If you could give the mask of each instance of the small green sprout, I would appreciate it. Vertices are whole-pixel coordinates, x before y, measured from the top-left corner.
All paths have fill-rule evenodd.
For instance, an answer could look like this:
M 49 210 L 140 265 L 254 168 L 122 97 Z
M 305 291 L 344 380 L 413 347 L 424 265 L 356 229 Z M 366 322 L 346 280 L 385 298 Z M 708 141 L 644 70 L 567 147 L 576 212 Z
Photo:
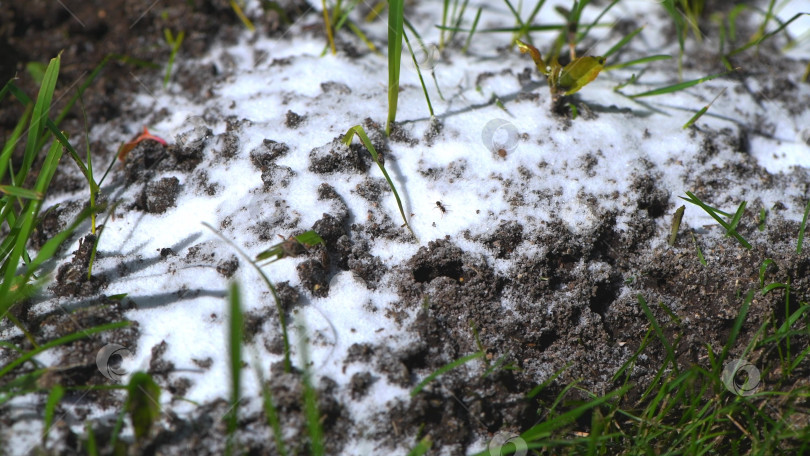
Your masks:
M 552 98 L 552 102 L 556 104 L 560 97 L 573 94 L 595 79 L 603 68 L 605 63 L 605 57 L 584 56 L 574 59 L 564 67 L 559 64 L 556 56 L 552 57 L 550 64 L 545 63 L 536 47 L 516 39 L 515 41 L 521 53 L 529 53 L 536 64 L 538 71 L 547 76 Z

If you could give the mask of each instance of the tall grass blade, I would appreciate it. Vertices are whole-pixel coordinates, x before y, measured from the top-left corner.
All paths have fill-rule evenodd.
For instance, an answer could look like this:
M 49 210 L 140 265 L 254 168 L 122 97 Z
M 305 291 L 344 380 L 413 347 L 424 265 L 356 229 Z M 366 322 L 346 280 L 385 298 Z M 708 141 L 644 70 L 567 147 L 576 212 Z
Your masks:
M 241 353 L 243 336 L 243 316 L 241 306 L 241 300 L 239 287 L 238 283 L 234 282 L 230 285 L 229 294 L 229 314 L 230 318 L 229 323 L 228 343 L 229 353 L 229 365 L 231 377 L 231 401 L 230 408 L 227 419 L 227 432 L 226 455 L 233 455 L 233 442 L 235 437 L 235 433 L 238 428 L 238 407 L 240 398 L 240 394 L 242 359 Z
M 47 441 L 47 437 L 51 428 L 55 414 L 56 407 L 64 395 L 65 389 L 60 385 L 56 385 L 51 390 L 46 401 L 44 417 L 44 429 L 41 440 L 41 444 L 44 449 Z
M 323 456 L 325 452 L 323 438 L 323 432 L 318 404 L 317 392 L 312 383 L 312 377 L 309 359 L 309 353 L 306 346 L 306 331 L 303 325 L 298 327 L 299 337 L 299 346 L 301 354 L 303 370 L 303 387 L 304 411 L 309 437 L 309 454 L 313 456 Z
M 629 98 L 637 98 L 673 93 L 708 81 L 723 76 L 728 75 L 732 71 L 727 71 L 725 72 L 711 75 L 701 78 L 676 84 L 638 94 L 628 95 Z
M 388 90 L 388 116 L 386 124 L 386 134 L 390 136 L 391 124 L 395 121 L 398 101 L 399 89 L 399 83 L 403 36 L 404 18 L 404 0 L 389 0 L 388 33 L 388 73 L 389 77 Z

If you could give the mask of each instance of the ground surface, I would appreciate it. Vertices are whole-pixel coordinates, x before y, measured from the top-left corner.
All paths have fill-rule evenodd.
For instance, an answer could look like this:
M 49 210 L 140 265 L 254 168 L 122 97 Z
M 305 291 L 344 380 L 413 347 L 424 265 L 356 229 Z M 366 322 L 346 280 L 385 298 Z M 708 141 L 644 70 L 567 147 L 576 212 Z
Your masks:
M 253 255 L 289 236 L 315 229 L 327 244 L 264 268 L 278 288 L 292 334 L 297 368 L 305 346 L 316 380 L 328 454 L 371 454 L 407 451 L 419 436 L 430 435 L 441 453 L 460 454 L 482 450 L 496 432 L 519 433 L 543 418 L 543 409 L 572 381 L 597 394 L 617 387 L 611 376 L 637 351 L 650 325 L 638 302 L 642 295 L 676 345 L 678 364 L 707 364 L 706 347 L 721 351 L 746 292 L 760 284 L 760 266 L 770 257 L 766 281 L 791 281 L 795 294 L 787 305 L 782 293 L 756 294 L 735 351 L 741 351 L 768 317 L 779 323 L 810 291 L 810 257 L 796 254 L 796 238 L 810 183 L 809 164 L 810 85 L 799 82 L 804 65 L 769 46 L 734 61 L 743 71 L 649 106 L 634 103 L 610 90 L 633 72 L 605 74 L 574 98 L 579 117 L 549 113 L 549 95 L 530 61 L 509 48 L 507 36 L 479 35 L 467 57 L 454 45 L 434 64 L 445 101 L 432 89 L 436 119 L 430 120 L 415 72 L 404 66 L 398 126 L 390 138 L 384 137 L 386 62 L 346 31 L 338 35 L 338 56 L 320 56 L 324 43 L 322 17 L 303 2 L 283 2 L 294 25 L 287 27 L 274 11 L 249 10 L 260 31 L 249 35 L 226 1 L 133 5 L 129 2 L 55 2 L 33 1 L 0 9 L 1 80 L 18 72 L 20 86 L 32 95 L 37 88 L 24 71 L 26 61 L 44 62 L 63 50 L 57 109 L 107 54 L 116 53 L 160 64 L 157 69 L 112 60 L 83 96 L 97 169 L 107 166 L 121 144 L 147 126 L 170 143 L 141 142 L 104 182 L 102 196 L 118 205 L 105 224 L 92 279 L 85 279 L 93 239 L 85 228 L 53 267 L 55 283 L 40 297 L 16 309 L 17 317 L 42 341 L 106 322 L 128 320 L 134 325 L 69 345 L 40 360 L 57 368 L 46 381 L 67 386 L 113 384 L 96 369 L 96 354 L 108 343 L 127 347 L 126 371 L 149 371 L 164 390 L 162 423 L 140 452 L 223 454 L 229 393 L 225 338 L 227 284 L 237 278 L 243 286 L 248 334 L 240 443 L 256 455 L 276 452 L 260 403 L 258 368 L 276 399 L 289 447 L 307 451 L 300 370 L 285 374 L 280 364 L 283 348 L 275 303 L 262 281 L 236 250 L 199 224 L 205 221 Z M 74 391 L 60 408 L 58 425 L 48 436 L 48 448 L 61 455 L 81 451 L 84 421 L 90 422 L 101 444 L 108 439 L 124 397 L 118 391 Z M 0 408 L 0 441 L 17 443 L 0 451 L 21 455 L 38 442 L 45 396 L 31 394 Z M 49 198 L 60 205 L 47 212 L 34 243 L 42 243 L 69 224 L 87 201 L 81 177 L 66 163 Z M 732 213 L 743 200 L 749 207 L 736 230 L 753 245 L 746 250 L 697 207 L 689 204 L 675 246 L 666 245 L 673 215 L 687 190 L 713 206 Z M 396 183 L 416 238 L 403 225 L 390 190 L 363 146 L 342 146 L 338 138 L 358 123 L 366 130 Z M 600 53 L 647 20 L 657 26 L 649 3 L 639 2 L 639 9 L 614 12 L 620 23 L 592 43 Z M 653 342 L 635 364 L 631 377 L 642 392 L 658 371 L 666 352 Z M 445 374 L 412 399 L 407 393 L 429 373 L 482 347 L 487 355 Z M 161 87 L 168 54 L 163 28 L 187 33 L 169 85 Z M 676 49 L 662 32 L 650 34 L 622 60 Z M 435 12 L 420 3 L 409 8 L 409 18 L 426 37 L 434 37 Z M 695 77 L 721 71 L 714 56 L 686 60 L 684 70 Z M 676 108 L 700 109 L 724 88 L 729 90 L 693 128 L 680 129 L 691 114 Z M 2 339 L 26 348 L 25 337 L 5 320 L 0 327 Z M 75 109 L 62 127 L 78 139 L 84 130 L 81 112 Z M 0 123 L 4 136 L 13 128 L 20 109 L 3 106 Z M 673 83 L 671 65 L 647 78 L 651 87 Z M 530 401 L 526 393 L 562 369 L 559 378 Z M 385 25 L 368 25 L 371 40 L 384 48 Z M 751 361 L 764 367 L 777 354 L 756 353 Z M 489 25 L 510 24 L 508 14 L 494 12 Z M 810 377 L 806 364 L 795 371 L 797 377 Z M 695 246 L 701 249 L 708 266 L 700 265 Z

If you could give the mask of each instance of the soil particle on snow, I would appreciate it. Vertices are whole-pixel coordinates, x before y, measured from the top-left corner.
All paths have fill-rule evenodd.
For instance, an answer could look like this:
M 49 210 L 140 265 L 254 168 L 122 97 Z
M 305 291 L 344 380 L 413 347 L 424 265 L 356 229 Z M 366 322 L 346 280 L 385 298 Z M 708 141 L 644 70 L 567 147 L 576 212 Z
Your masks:
M 72 260 L 60 266 L 56 275 L 56 284 L 51 288 L 57 296 L 90 296 L 98 292 L 107 282 L 106 276 L 102 275 L 93 275 L 88 278 L 88 270 L 90 263 L 96 240 L 96 235 L 89 234 L 80 240 L 78 249 L 74 251 Z
M 276 293 L 279 299 L 282 308 L 285 312 L 289 312 L 299 303 L 300 297 L 300 293 L 297 288 L 293 286 L 287 281 L 276 283 Z
M 277 187 L 285 188 L 289 186 L 291 179 L 297 175 L 290 167 L 284 166 L 280 166 L 272 163 L 262 169 L 261 179 L 263 183 L 263 187 L 266 192 L 273 192 Z
M 301 125 L 306 119 L 306 117 L 298 114 L 290 110 L 289 109 L 285 115 L 285 123 L 284 123 L 287 128 L 294 129 L 298 129 Z
M 309 259 L 298 264 L 297 269 L 299 278 L 303 286 L 315 296 L 320 297 L 327 297 L 329 290 L 329 276 L 328 271 L 319 260 Z
M 163 213 L 168 209 L 175 206 L 176 199 L 180 189 L 180 184 L 177 177 L 166 177 L 159 180 L 147 183 L 136 205 L 136 208 L 150 213 L 157 214 Z
M 512 221 L 502 223 L 498 226 L 493 234 L 484 241 L 484 244 L 494 251 L 497 258 L 508 258 L 522 240 L 523 234 L 523 227 L 519 222 Z
M 373 384 L 374 380 L 370 372 L 365 371 L 353 374 L 349 382 L 349 386 L 351 397 L 356 400 L 360 399 L 366 395 L 369 387 Z
M 229 259 L 220 261 L 216 267 L 217 272 L 227 278 L 231 278 L 238 268 L 239 266 L 239 262 L 238 258 L 233 254 Z
M 309 157 L 310 162 L 309 171 L 320 174 L 345 173 L 361 174 L 365 172 L 369 165 L 366 158 L 370 154 L 362 149 L 361 145 L 354 143 L 350 146 L 347 146 L 341 141 L 342 137 L 336 137 L 329 143 L 311 150 Z

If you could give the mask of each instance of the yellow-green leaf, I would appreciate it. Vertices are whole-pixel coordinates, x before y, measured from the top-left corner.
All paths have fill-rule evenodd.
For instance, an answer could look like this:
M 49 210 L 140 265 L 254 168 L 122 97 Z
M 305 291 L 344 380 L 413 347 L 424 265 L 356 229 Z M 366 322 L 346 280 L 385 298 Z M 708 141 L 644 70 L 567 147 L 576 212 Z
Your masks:
M 604 66 L 606 58 L 602 57 L 585 56 L 578 58 L 571 62 L 563 68 L 557 82 L 558 91 L 564 91 L 564 95 L 570 95 L 578 91 L 583 87 L 595 79 Z

